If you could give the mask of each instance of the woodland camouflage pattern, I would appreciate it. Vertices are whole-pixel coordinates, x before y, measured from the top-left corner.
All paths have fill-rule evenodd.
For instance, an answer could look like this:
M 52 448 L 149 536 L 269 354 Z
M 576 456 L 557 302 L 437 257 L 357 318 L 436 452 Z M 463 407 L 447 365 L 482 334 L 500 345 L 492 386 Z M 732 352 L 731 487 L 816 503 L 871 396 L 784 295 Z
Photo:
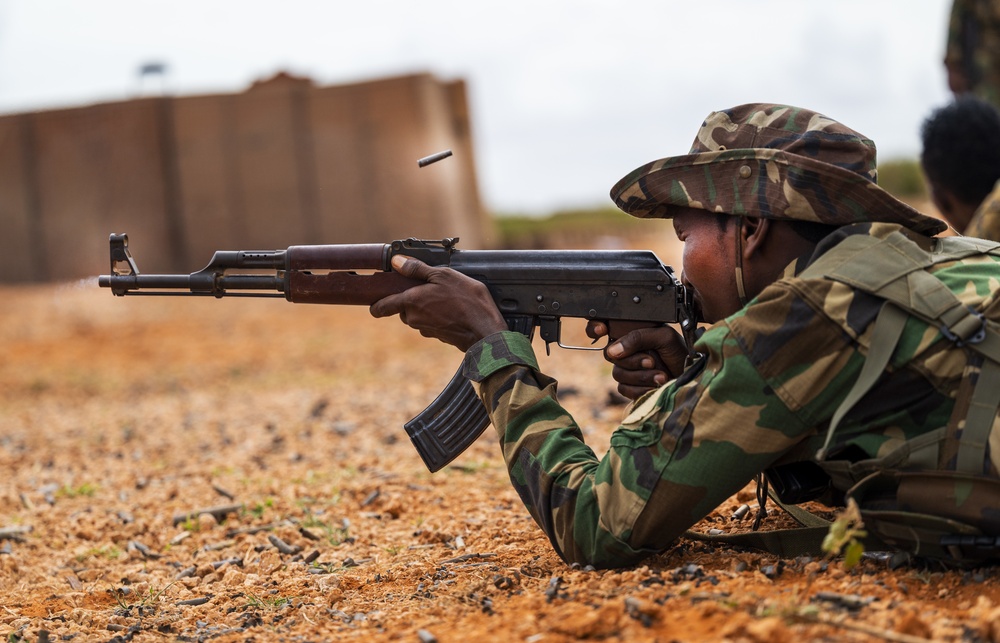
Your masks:
M 711 113 L 703 123 L 688 154 L 654 161 L 628 174 L 611 189 L 611 196 L 620 209 L 639 218 L 668 217 L 673 206 L 691 207 L 729 214 L 781 219 L 793 219 L 841 225 L 870 221 L 896 222 L 916 231 L 933 234 L 946 229 L 944 222 L 922 214 L 895 199 L 876 184 L 876 147 L 870 139 L 821 114 L 790 106 L 766 104 L 751 104 Z
M 538 371 L 529 340 L 518 333 L 499 333 L 472 347 L 466 355 L 466 374 L 475 384 L 497 430 L 511 479 L 527 508 L 564 560 L 610 567 L 630 565 L 667 548 L 680 534 L 774 463 L 810 459 L 822 444 L 825 426 L 858 375 L 868 350 L 873 322 L 882 300 L 830 279 L 801 277 L 815 257 L 790 265 L 783 276 L 736 314 L 708 328 L 694 347 L 706 357 L 680 377 L 637 401 L 611 438 L 611 450 L 600 459 L 584 444 L 579 426 L 556 399 L 556 382 Z M 863 460 L 887 455 L 908 439 L 949 424 L 957 390 L 971 373 L 966 355 L 925 322 L 911 318 L 891 364 L 892 376 L 879 382 L 866 399 L 846 416 L 834 438 L 832 456 Z M 932 272 L 963 301 L 1000 323 L 1000 257 L 981 255 L 932 267 Z M 897 230 L 927 249 L 934 240 L 891 224 L 859 224 L 843 228 L 820 245 L 818 255 L 849 235 L 885 236 Z M 993 430 L 983 473 L 996 477 L 1000 468 L 1000 431 Z M 979 510 L 996 513 L 995 495 L 986 495 Z
M 959 74 L 962 78 L 968 91 L 1000 108 L 1000 0 L 954 0 L 949 21 L 946 49 L 945 64 L 950 74 Z
M 1000 241 L 1000 181 L 977 209 L 963 234 L 967 236 Z
M 873 324 L 884 300 L 808 267 L 826 265 L 857 237 L 896 241 L 926 260 L 927 270 L 965 305 L 984 313 L 994 333 L 1000 328 L 1000 255 L 970 239 L 974 251 L 959 259 L 924 254 L 942 245 L 930 236 L 947 228 L 943 222 L 920 214 L 882 191 L 875 183 L 875 147 L 868 139 L 822 115 L 788 106 L 756 104 L 713 113 L 705 120 L 689 155 L 658 160 L 627 174 L 612 190 L 612 199 L 625 211 L 638 217 L 669 217 L 676 206 L 737 215 L 816 221 L 842 226 L 817 245 L 815 253 L 790 264 L 781 277 L 735 314 L 707 328 L 693 348 L 704 356 L 679 377 L 636 401 L 611 438 L 609 452 L 599 459 L 583 441 L 581 429 L 556 399 L 556 381 L 539 372 L 529 339 L 517 333 L 498 333 L 478 342 L 466 353 L 465 374 L 474 384 L 497 430 L 511 480 L 529 511 L 564 560 L 609 567 L 628 566 L 665 549 L 686 530 L 771 465 L 814 461 L 833 415 L 857 379 L 871 347 Z M 961 437 L 966 408 L 955 409 L 960 390 L 978 379 L 982 358 L 956 346 L 931 323 L 909 317 L 886 372 L 842 420 L 828 451 L 828 460 L 853 462 L 859 476 L 836 486 L 841 493 L 860 478 L 869 482 L 868 492 L 883 484 L 899 485 L 899 503 L 927 499 L 927 481 L 871 480 L 864 461 L 909 452 L 913 438 L 935 442 L 934 448 L 917 449 L 929 468 L 953 468 L 954 446 Z M 971 489 L 945 480 L 930 509 L 950 516 L 959 506 L 1000 536 L 996 485 Z M 994 484 L 1000 476 L 1000 423 L 994 422 L 986 444 L 979 447 L 981 470 L 973 472 Z

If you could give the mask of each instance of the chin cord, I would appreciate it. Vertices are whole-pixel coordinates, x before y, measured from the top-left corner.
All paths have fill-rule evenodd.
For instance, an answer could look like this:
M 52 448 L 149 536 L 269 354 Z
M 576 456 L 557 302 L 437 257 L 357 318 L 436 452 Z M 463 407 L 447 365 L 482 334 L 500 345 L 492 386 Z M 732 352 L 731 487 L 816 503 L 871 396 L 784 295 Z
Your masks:
M 742 240 L 742 232 L 744 224 L 742 217 L 736 216 L 738 222 L 735 227 L 736 233 L 736 259 L 735 276 L 737 292 L 741 306 L 746 306 L 748 301 L 744 284 L 742 261 L 742 251 L 743 247 Z

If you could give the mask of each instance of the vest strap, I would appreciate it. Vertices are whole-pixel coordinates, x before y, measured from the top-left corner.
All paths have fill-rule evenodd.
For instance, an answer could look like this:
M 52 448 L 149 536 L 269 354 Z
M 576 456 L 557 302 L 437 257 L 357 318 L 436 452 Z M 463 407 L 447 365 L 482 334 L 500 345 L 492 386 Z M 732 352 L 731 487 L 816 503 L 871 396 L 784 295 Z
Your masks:
M 978 378 L 959 442 L 956 467 L 958 471 L 970 473 L 983 473 L 986 452 L 990 434 L 997 419 L 998 409 L 1000 405 L 1000 362 L 985 360 Z
M 816 455 L 817 460 L 822 461 L 826 459 L 828 449 L 834 434 L 844 416 L 857 404 L 872 387 L 885 370 L 900 338 L 908 317 L 905 313 L 890 302 L 885 302 L 876 319 L 868 354 L 861 371 L 852 388 L 836 410 L 830 422 L 823 446 Z

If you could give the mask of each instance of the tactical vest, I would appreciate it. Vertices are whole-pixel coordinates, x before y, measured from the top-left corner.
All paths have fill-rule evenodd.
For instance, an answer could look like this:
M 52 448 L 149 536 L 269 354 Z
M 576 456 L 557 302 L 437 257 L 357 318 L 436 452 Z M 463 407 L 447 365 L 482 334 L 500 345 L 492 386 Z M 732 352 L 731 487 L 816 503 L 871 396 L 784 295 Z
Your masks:
M 866 548 L 896 549 L 921 557 L 962 565 L 1000 559 L 1000 478 L 990 476 L 989 448 L 1000 449 L 1000 320 L 968 308 L 927 269 L 933 265 L 984 254 L 1000 257 L 1000 243 L 965 237 L 935 238 L 933 249 L 928 253 L 897 231 L 883 238 L 861 235 L 848 236 L 802 272 L 802 278 L 829 278 L 884 300 L 874 323 L 868 354 L 857 380 L 830 421 L 823 448 L 816 454 L 816 462 L 829 477 L 833 488 L 858 502 L 866 530 L 875 537 L 865 542 Z M 884 456 L 855 462 L 828 459 L 827 450 L 843 418 L 866 395 L 887 367 L 907 321 L 912 315 L 938 328 L 943 337 L 965 352 L 968 365 L 948 424 L 911 439 Z M 830 524 L 804 510 L 778 502 L 806 528 L 725 536 L 709 539 L 758 548 L 785 556 L 817 553 Z M 1000 317 L 1000 303 L 991 307 L 993 317 Z

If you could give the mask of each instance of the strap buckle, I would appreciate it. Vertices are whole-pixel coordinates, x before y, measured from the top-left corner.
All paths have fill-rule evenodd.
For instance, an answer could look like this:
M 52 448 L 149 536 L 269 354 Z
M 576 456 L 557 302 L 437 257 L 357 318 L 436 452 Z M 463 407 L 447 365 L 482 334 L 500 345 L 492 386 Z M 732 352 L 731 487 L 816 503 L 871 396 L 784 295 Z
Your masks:
M 962 347 L 966 344 L 977 344 L 983 341 L 986 336 L 986 323 L 984 315 L 970 308 L 968 308 L 968 314 L 964 316 L 958 321 L 950 326 L 944 325 L 940 327 L 941 333 L 958 347 Z

